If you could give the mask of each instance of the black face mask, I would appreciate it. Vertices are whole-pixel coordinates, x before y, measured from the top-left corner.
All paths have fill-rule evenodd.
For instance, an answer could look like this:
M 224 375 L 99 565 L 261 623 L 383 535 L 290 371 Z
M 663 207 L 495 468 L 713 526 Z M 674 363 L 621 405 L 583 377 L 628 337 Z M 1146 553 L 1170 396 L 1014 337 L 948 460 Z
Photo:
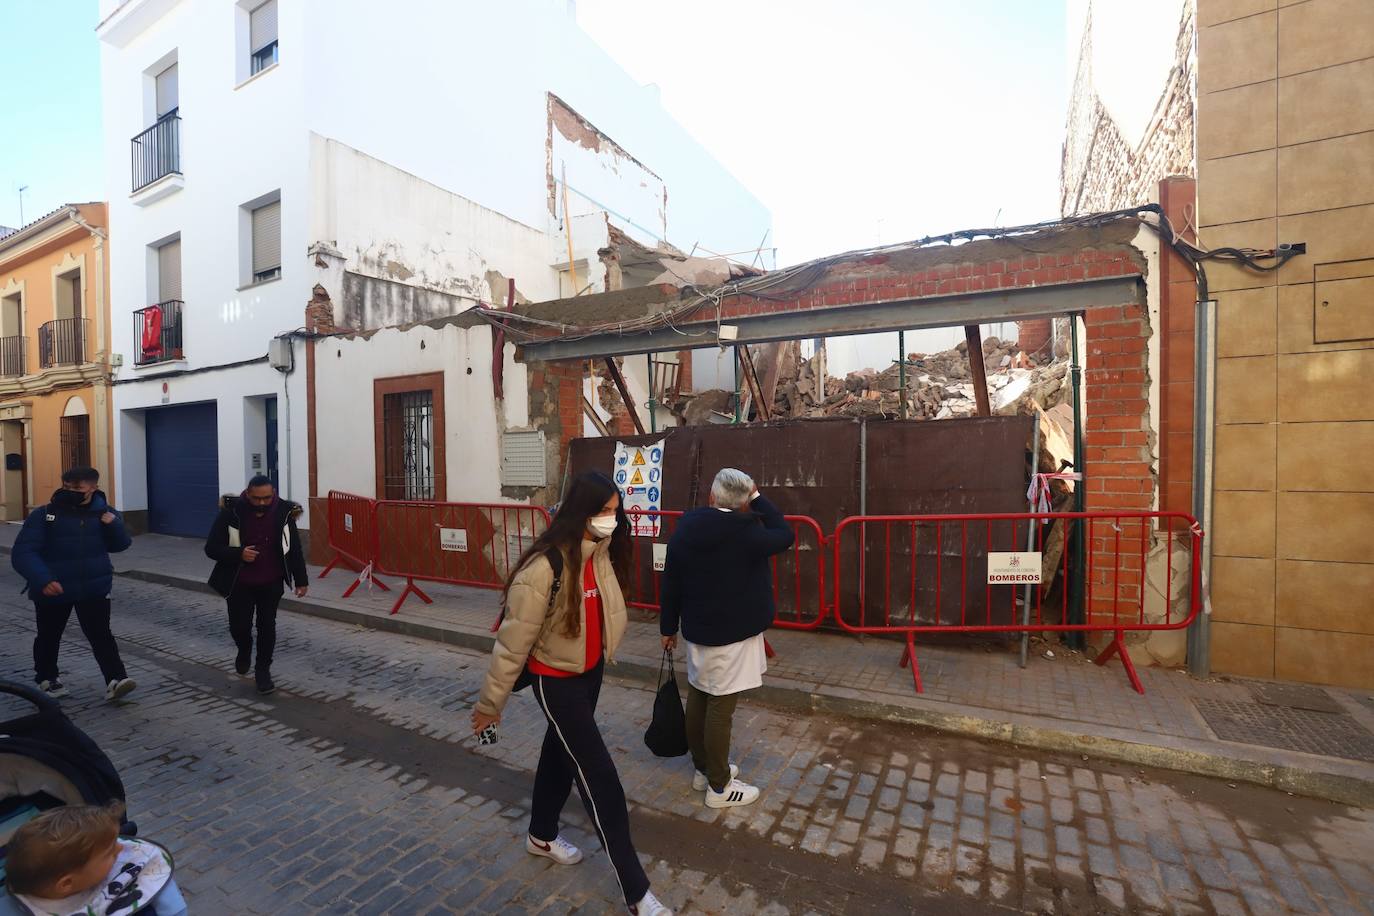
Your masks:
M 85 494 L 77 491 L 67 490 L 63 489 L 56 492 L 53 497 L 52 502 L 56 505 L 63 508 L 74 508 L 81 505 L 85 499 Z

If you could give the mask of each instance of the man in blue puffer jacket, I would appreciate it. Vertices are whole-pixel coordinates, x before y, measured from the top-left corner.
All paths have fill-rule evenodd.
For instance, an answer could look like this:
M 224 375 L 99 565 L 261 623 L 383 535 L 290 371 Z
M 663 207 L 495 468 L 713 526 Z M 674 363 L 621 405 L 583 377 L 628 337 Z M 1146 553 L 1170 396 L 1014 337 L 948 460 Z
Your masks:
M 118 700 L 135 688 L 135 682 L 128 677 L 110 627 L 113 568 L 108 554 L 126 550 L 132 544 L 120 514 L 109 507 L 105 495 L 98 488 L 99 472 L 89 467 L 76 467 L 63 472 L 63 488 L 54 493 L 50 503 L 33 511 L 26 520 L 12 550 L 12 566 L 26 579 L 28 592 L 36 607 L 37 633 L 34 644 L 35 679 L 42 690 L 57 698 L 69 693 L 59 680 L 58 655 L 61 639 L 73 608 L 103 675 L 107 700 Z

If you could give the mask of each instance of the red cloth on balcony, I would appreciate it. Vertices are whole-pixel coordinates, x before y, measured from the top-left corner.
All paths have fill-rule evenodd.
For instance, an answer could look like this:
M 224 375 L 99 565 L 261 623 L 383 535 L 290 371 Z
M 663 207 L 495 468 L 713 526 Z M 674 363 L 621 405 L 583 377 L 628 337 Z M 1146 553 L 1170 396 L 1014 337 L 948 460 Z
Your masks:
M 147 359 L 157 359 L 163 355 L 162 332 L 163 317 L 161 307 L 156 307 L 143 311 L 142 316 L 143 322 L 141 348 L 143 356 Z

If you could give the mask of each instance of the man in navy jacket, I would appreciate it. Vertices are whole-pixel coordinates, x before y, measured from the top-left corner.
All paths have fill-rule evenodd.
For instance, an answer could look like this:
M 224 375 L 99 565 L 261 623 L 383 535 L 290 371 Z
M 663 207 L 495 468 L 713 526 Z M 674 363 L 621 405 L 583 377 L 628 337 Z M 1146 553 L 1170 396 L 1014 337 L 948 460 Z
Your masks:
M 780 510 L 758 493 L 753 480 L 742 471 L 728 467 L 718 473 L 712 485 L 709 507 L 690 511 L 681 518 L 668 544 L 661 598 L 660 630 L 665 651 L 675 648 L 680 624 L 687 654 L 689 691 L 686 713 L 688 741 L 695 766 L 694 788 L 705 793 L 705 805 L 714 808 L 748 805 L 758 798 L 760 790 L 737 779 L 738 768 L 729 761 L 732 718 L 740 693 L 761 686 L 766 660 L 763 634 L 773 622 L 775 603 L 769 558 L 790 548 L 796 537 Z
M 92 467 L 74 467 L 62 473 L 62 488 L 55 492 L 47 505 L 35 509 L 26 520 L 12 548 L 12 566 L 26 580 L 29 595 L 36 605 L 37 631 L 33 650 L 36 680 L 40 688 L 56 698 L 69 693 L 59 679 L 58 656 L 62 636 L 73 609 L 101 670 L 108 700 L 118 700 L 135 688 L 135 682 L 128 677 L 110 627 L 113 568 L 108 554 L 125 551 L 132 544 L 120 514 L 108 505 L 105 495 L 98 489 L 99 473 Z

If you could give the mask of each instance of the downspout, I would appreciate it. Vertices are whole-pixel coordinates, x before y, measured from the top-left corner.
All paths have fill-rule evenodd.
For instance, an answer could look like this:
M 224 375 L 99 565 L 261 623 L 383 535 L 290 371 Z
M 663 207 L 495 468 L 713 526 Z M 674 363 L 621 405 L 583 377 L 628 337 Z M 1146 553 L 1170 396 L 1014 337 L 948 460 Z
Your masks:
M 1079 474 L 1074 491 L 1074 511 L 1080 513 L 1085 511 L 1087 475 L 1084 465 L 1084 427 L 1082 411 L 1082 364 L 1079 345 L 1079 314 L 1070 315 L 1070 368 L 1072 387 L 1074 423 L 1074 471 Z M 1069 623 L 1074 624 L 1086 623 L 1084 604 L 1084 586 L 1087 574 L 1083 523 L 1080 518 L 1074 522 L 1074 554 L 1075 574 L 1069 586 L 1071 590 Z M 1087 642 L 1082 632 L 1072 631 L 1065 634 L 1065 642 L 1071 649 L 1082 650 Z
M 1195 384 L 1194 391 L 1192 513 L 1204 532 L 1211 531 L 1212 460 L 1215 405 L 1214 396 L 1215 384 L 1215 310 L 1210 295 L 1204 266 L 1196 261 L 1197 281 L 1197 299 L 1195 307 Z M 1208 677 L 1210 673 L 1210 585 L 1211 539 L 1204 537 L 1201 547 L 1202 551 L 1200 581 L 1202 610 L 1187 632 L 1187 661 L 1189 673 L 1197 677 Z

